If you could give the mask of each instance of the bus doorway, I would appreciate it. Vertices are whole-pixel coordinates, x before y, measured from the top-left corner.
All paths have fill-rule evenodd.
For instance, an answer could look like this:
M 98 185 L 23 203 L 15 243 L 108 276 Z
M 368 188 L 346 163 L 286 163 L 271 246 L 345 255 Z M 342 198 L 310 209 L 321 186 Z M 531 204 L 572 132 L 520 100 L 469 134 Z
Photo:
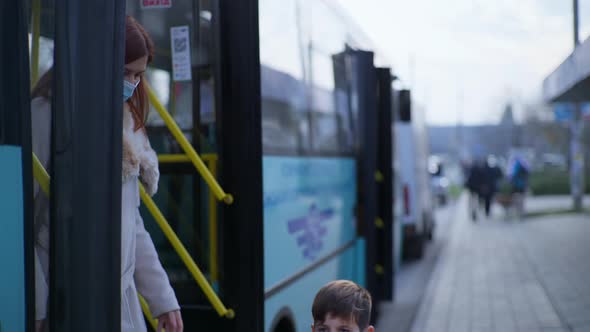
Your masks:
M 262 329 L 262 248 L 260 118 L 257 1 L 226 2 L 213 0 L 185 1 L 128 1 L 125 10 L 143 25 L 154 41 L 156 52 L 153 64 L 147 71 L 147 78 L 153 89 L 149 99 L 152 106 L 147 122 L 147 130 L 159 160 L 161 173 L 160 188 L 154 199 L 160 215 L 147 205 L 141 211 L 180 303 L 186 330 L 258 331 Z M 162 228 L 163 218 L 176 239 Z

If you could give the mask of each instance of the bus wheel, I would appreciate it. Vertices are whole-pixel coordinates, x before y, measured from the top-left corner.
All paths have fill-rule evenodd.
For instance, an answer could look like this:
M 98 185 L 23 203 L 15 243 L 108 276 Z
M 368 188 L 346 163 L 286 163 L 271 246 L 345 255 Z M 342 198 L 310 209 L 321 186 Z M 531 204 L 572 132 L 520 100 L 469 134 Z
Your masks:
M 424 236 L 420 235 L 415 237 L 414 237 L 411 242 L 410 249 L 410 254 L 411 258 L 418 260 L 422 258 L 424 253 Z
M 418 260 L 422 258 L 424 253 L 424 246 L 426 235 L 418 235 L 407 238 L 405 241 L 404 239 L 403 258 L 405 259 L 414 260 Z

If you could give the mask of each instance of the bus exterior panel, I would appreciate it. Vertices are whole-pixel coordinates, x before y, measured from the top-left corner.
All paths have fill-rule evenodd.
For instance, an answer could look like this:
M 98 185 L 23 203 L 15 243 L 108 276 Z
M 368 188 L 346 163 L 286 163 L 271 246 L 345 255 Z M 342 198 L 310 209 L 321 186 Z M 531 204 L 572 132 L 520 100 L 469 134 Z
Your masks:
M 308 331 L 313 321 L 311 309 L 316 292 L 324 285 L 333 280 L 342 279 L 354 280 L 356 282 L 360 282 L 358 276 L 360 271 L 351 263 L 359 259 L 364 260 L 364 256 L 359 255 L 358 252 L 362 251 L 362 240 L 358 239 L 353 247 L 349 247 L 336 258 L 331 259 L 320 267 L 313 270 L 303 276 L 295 283 L 289 285 L 284 288 L 281 293 L 270 297 L 265 300 L 265 331 L 272 332 L 278 332 L 276 328 L 281 319 L 287 319 L 293 326 L 297 332 L 304 331 Z
M 297 331 L 304 331 L 311 323 L 311 306 L 315 293 L 328 281 L 338 279 L 349 279 L 359 281 L 361 272 L 356 270 L 356 266 L 364 266 L 364 262 L 358 260 L 357 250 L 361 250 L 362 242 L 357 241 L 354 211 L 356 200 L 356 161 L 350 158 L 296 157 L 264 156 L 263 161 L 264 226 L 265 304 L 265 330 L 270 332 L 282 313 L 289 313 L 297 326 Z
M 4 299 L 12 299 L 9 301 L 0 301 L 0 331 L 3 327 L 7 331 L 25 331 L 25 275 L 24 248 L 24 222 L 22 156 L 21 146 L 0 145 L 0 181 L 3 187 L 0 193 L 0 211 L 2 211 L 2 222 L 0 226 L 0 239 L 4 268 L 0 285 L 0 293 Z

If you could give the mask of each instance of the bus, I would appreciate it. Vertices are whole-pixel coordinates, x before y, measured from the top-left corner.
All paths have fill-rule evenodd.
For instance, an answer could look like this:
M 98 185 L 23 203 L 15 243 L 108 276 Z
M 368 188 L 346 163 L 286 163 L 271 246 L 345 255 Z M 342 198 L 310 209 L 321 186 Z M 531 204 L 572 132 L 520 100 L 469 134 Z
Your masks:
M 392 73 L 382 56 L 354 23 L 333 2 L 300 0 L 188 1 L 103 1 L 99 4 L 44 0 L 15 1 L 1 13 L 2 23 L 13 28 L 1 30 L 2 45 L 15 51 L 3 55 L 19 62 L 2 76 L 2 160 L 8 160 L 1 176 L 22 180 L 2 189 L 3 203 L 11 207 L 6 237 L 23 241 L 2 241 L 1 252 L 15 252 L 11 273 L 4 274 L 1 285 L 15 285 L 12 298 L 0 300 L 1 308 L 12 306 L 0 319 L 3 329 L 26 324 L 31 331 L 34 319 L 33 229 L 31 192 L 34 179 L 31 166 L 29 89 L 45 70 L 54 67 L 55 85 L 50 181 L 52 226 L 50 230 L 52 242 L 50 268 L 49 302 L 50 328 L 62 331 L 119 331 L 120 264 L 118 254 L 120 194 L 120 145 L 121 87 L 109 83 L 122 81 L 123 20 L 126 14 L 135 17 L 155 40 L 156 55 L 145 76 L 151 87 L 147 132 L 160 160 L 160 189 L 152 200 L 145 198 L 141 213 L 179 300 L 186 330 L 211 329 L 227 331 L 305 331 L 312 324 L 310 310 L 313 297 L 321 286 L 333 279 L 351 279 L 368 288 L 376 303 L 393 298 L 393 162 L 392 107 L 397 101 L 392 91 Z M 80 169 L 95 171 L 98 177 L 87 177 Z M 20 205 L 8 199 L 21 196 Z
M 332 279 L 351 279 L 367 287 L 374 295 L 376 309 L 378 301 L 392 298 L 393 286 L 392 207 L 393 203 L 392 182 L 392 74 L 390 68 L 377 68 L 384 65 L 383 57 L 355 24 L 332 1 L 275 1 L 259 0 L 262 118 L 264 235 L 264 331 L 306 331 L 311 323 L 310 310 L 316 290 Z

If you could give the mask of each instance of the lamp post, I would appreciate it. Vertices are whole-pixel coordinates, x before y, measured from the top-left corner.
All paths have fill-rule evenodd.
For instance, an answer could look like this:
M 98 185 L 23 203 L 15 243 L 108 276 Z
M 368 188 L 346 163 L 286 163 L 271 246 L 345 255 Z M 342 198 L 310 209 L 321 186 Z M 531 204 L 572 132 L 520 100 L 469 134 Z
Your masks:
M 584 168 L 584 143 L 583 139 L 584 123 L 582 117 L 580 104 L 576 102 L 574 109 L 574 116 L 570 126 L 571 137 L 570 142 L 570 184 L 574 210 L 581 211 L 583 207 L 583 198 L 585 190 Z M 573 25 L 574 47 L 574 52 L 579 43 L 579 31 L 578 8 L 578 0 L 573 0 Z

